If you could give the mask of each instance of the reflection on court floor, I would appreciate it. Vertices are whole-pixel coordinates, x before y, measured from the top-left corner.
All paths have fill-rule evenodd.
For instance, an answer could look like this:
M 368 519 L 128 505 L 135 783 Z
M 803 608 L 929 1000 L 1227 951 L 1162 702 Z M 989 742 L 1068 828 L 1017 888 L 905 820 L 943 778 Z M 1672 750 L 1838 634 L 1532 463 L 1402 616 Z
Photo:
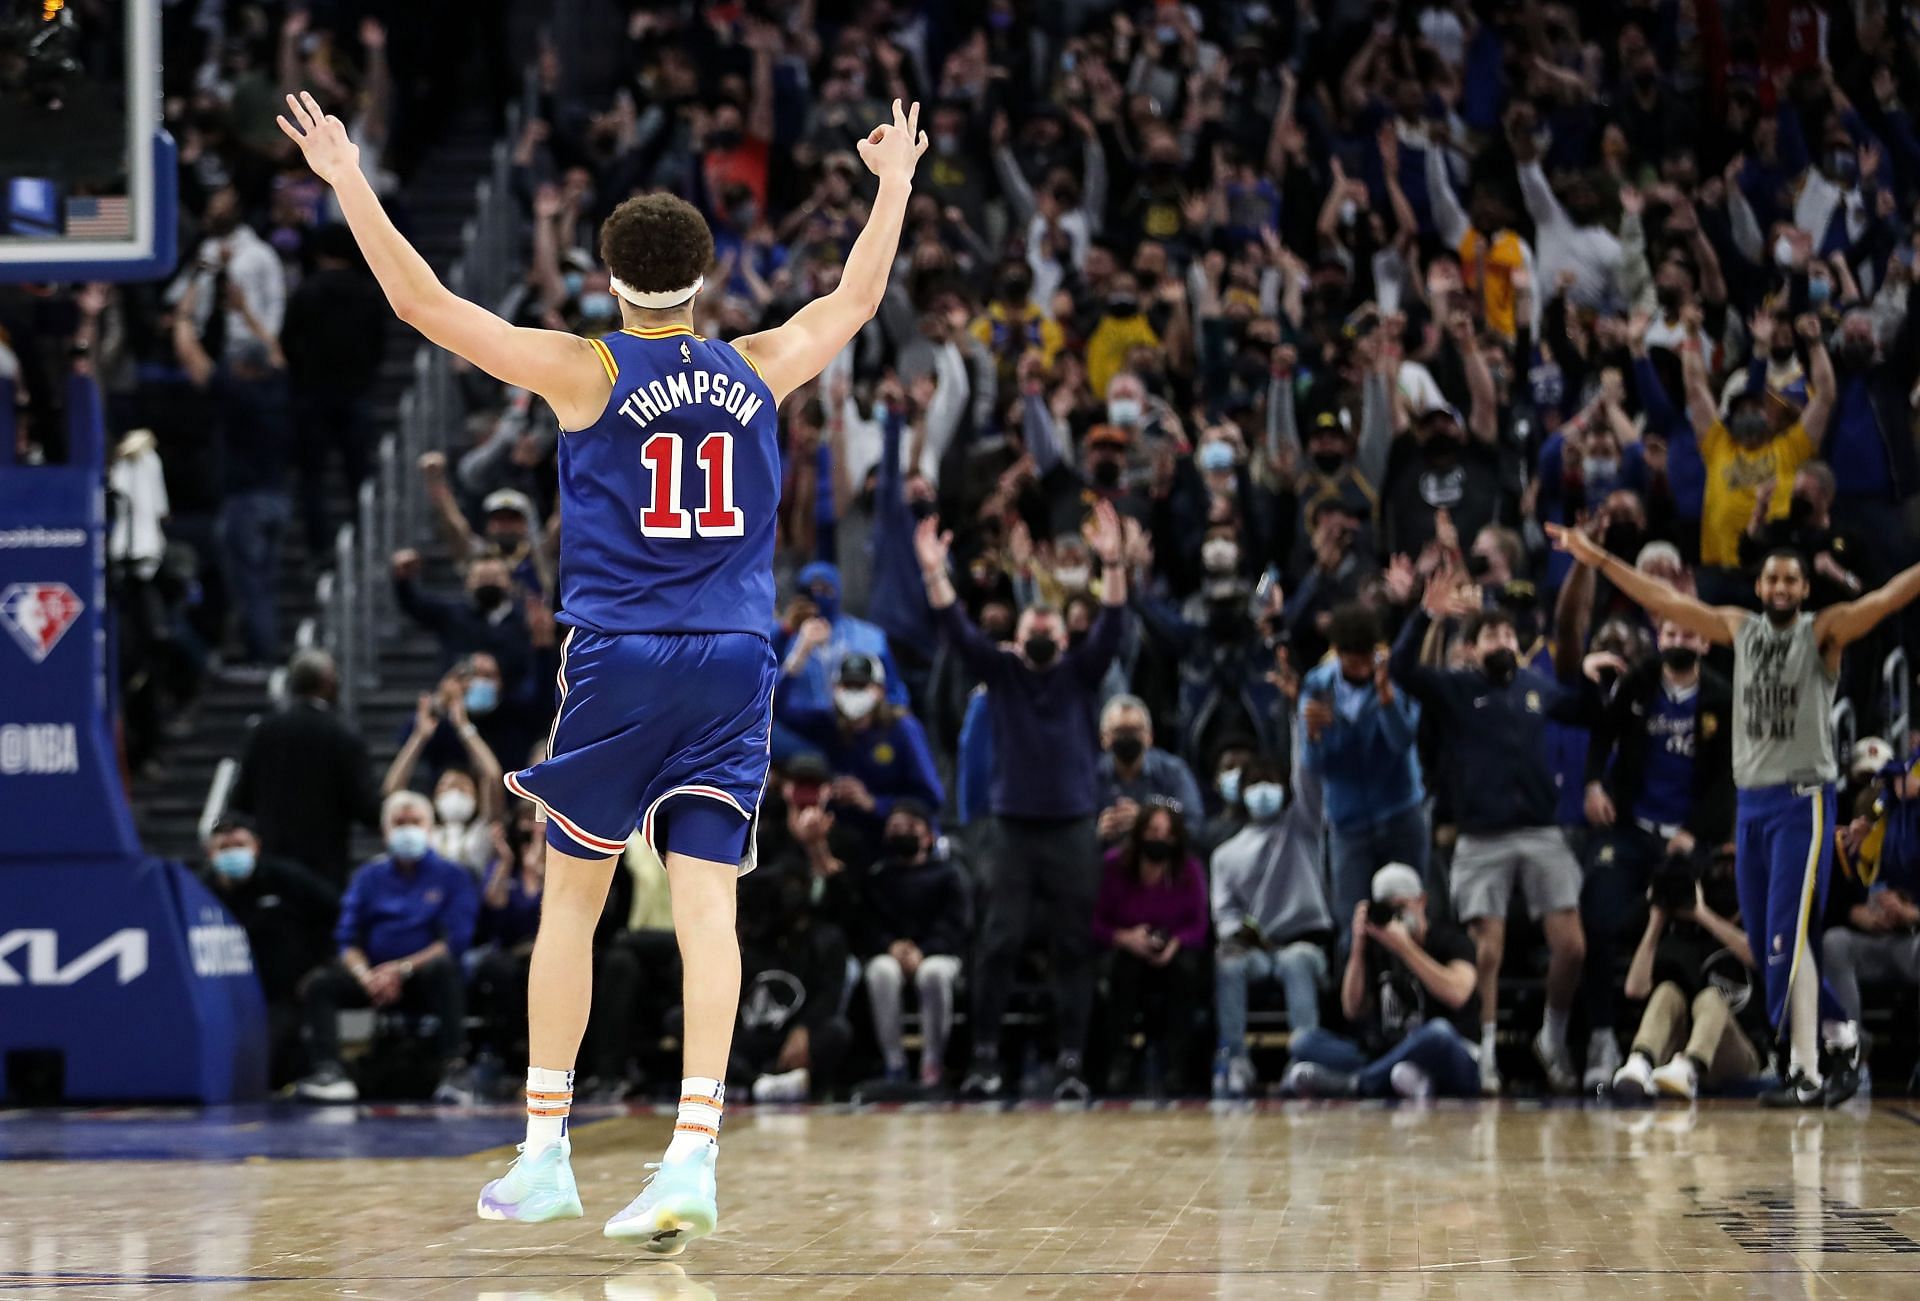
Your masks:
M 1221 1108 L 751 1110 L 730 1117 L 723 1142 L 721 1230 L 676 1264 L 650 1262 L 601 1238 L 600 1223 L 636 1191 L 671 1119 L 648 1109 L 608 1109 L 576 1126 L 575 1162 L 588 1219 L 535 1227 L 482 1223 L 471 1215 L 475 1190 L 511 1156 L 518 1112 L 367 1108 L 0 1113 L 0 1296 L 486 1298 L 1112 1296 L 1669 1297 L 1920 1295 L 1920 1113 L 1894 1102 L 1828 1114 L 1764 1113 L 1746 1104 L 1635 1112 L 1511 1103 L 1408 1107 L 1277 1104 Z

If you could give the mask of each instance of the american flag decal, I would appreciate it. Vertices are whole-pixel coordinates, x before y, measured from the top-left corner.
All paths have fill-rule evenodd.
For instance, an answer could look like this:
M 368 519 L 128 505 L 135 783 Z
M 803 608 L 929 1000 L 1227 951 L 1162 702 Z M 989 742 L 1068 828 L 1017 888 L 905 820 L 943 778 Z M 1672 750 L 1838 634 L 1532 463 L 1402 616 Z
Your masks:
M 66 235 L 70 238 L 128 238 L 131 234 L 131 217 L 129 201 L 125 196 L 74 196 L 66 200 Z

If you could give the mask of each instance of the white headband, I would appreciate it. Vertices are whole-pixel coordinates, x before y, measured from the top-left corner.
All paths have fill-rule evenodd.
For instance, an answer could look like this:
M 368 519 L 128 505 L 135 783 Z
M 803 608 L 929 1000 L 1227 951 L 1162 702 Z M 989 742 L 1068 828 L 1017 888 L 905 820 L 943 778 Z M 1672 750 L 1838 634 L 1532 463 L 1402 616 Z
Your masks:
M 619 296 L 636 307 L 653 310 L 661 310 L 679 306 L 689 301 L 704 287 L 703 275 L 685 288 L 660 292 L 644 292 L 636 290 L 616 277 L 610 277 L 610 287 Z

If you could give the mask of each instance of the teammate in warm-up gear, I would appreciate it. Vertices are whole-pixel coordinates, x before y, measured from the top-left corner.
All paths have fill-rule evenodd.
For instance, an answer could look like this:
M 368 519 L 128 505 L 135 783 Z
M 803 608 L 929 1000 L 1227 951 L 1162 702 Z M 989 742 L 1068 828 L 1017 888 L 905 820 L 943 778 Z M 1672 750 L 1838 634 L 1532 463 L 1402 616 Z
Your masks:
M 1818 936 L 1834 845 L 1836 760 L 1831 715 L 1843 649 L 1920 595 L 1920 565 L 1906 569 L 1881 589 L 1814 614 L 1803 609 L 1809 593 L 1807 562 L 1791 550 L 1767 555 L 1755 584 L 1763 612 L 1705 605 L 1613 556 L 1579 529 L 1547 525 L 1556 547 L 1602 576 L 1657 618 L 1672 621 L 1735 651 L 1732 766 L 1737 790 L 1736 871 L 1742 920 L 1763 979 L 1770 1022 L 1790 1044 L 1786 1082 L 1762 1100 L 1781 1106 L 1838 1105 L 1858 1089 L 1859 1033 L 1817 975 Z M 1828 1072 L 1823 1075 L 1818 1046 L 1825 1039 Z
M 371 269 L 401 320 L 490 375 L 544 397 L 564 430 L 559 459 L 563 518 L 559 621 L 567 625 L 550 758 L 506 778 L 511 789 L 542 807 L 548 832 L 546 884 L 529 983 L 528 1137 L 513 1168 L 481 1192 L 480 1216 L 531 1222 L 581 1214 L 566 1134 L 575 1060 L 591 1004 L 591 936 L 621 850 L 636 827 L 665 862 L 684 969 L 684 1075 L 674 1139 L 643 1191 L 605 1230 L 667 1255 L 715 1228 L 717 1138 L 741 972 L 734 922 L 736 873 L 752 869 L 751 827 L 765 779 L 775 661 L 765 634 L 774 617 L 773 558 L 779 486 L 776 409 L 791 392 L 815 378 L 879 308 L 896 252 L 916 162 L 928 143 L 917 127 L 918 105 L 901 105 L 857 147 L 879 182 L 868 223 L 848 254 L 839 286 L 776 328 L 727 344 L 694 334 L 692 305 L 714 256 L 711 233 L 696 208 L 665 194 L 631 197 L 606 218 L 599 241 L 626 328 L 601 340 L 514 326 L 448 290 L 384 214 L 342 124 L 302 93 L 278 123 L 330 185 Z

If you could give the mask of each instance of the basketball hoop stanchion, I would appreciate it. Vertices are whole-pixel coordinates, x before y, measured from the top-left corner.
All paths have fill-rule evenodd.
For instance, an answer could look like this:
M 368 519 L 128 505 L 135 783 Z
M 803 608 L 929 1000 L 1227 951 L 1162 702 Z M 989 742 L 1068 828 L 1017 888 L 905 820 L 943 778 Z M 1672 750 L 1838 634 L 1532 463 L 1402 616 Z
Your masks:
M 70 464 L 33 467 L 14 466 L 11 433 L 0 433 L 0 758 L 0 1100 L 236 1100 L 265 1093 L 266 1012 L 243 929 L 188 869 L 143 853 L 121 781 L 112 710 L 116 680 L 106 578 L 105 442 L 100 396 L 91 378 L 76 375 L 67 388 Z M 12 412 L 12 386 L 0 382 L 0 411 Z

